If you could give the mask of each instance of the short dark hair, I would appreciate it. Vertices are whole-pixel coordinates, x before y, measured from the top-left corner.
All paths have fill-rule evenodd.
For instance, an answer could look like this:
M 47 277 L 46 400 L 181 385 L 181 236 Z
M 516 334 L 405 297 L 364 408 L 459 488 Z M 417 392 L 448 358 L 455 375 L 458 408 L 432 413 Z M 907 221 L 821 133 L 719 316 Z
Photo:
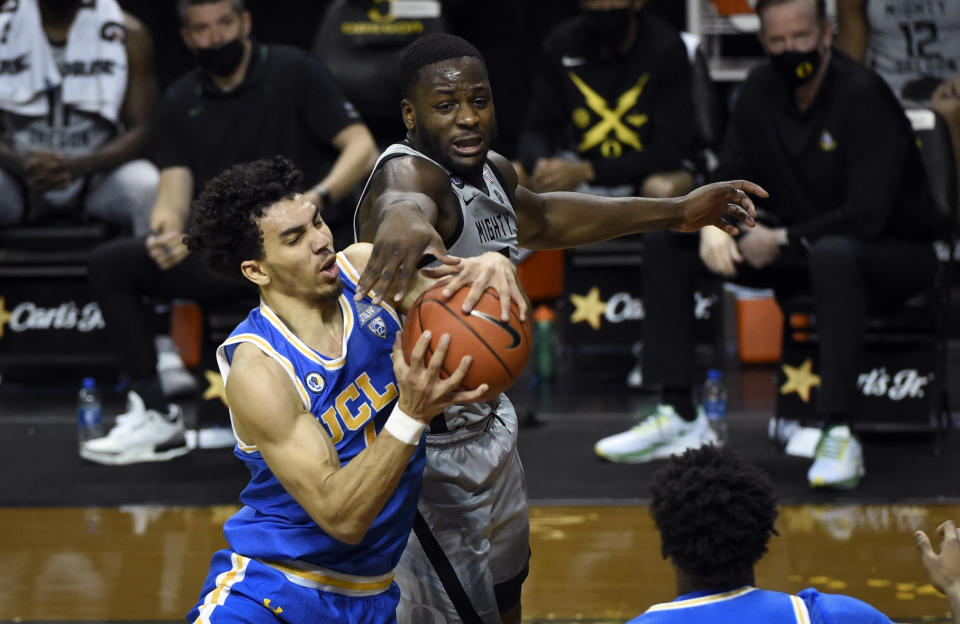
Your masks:
M 243 261 L 263 259 L 264 252 L 262 232 L 257 222 L 267 207 L 298 192 L 301 186 L 302 174 L 290 160 L 282 156 L 232 165 L 207 182 L 193 205 L 193 218 L 185 241 L 191 251 L 203 251 L 210 267 L 219 274 L 232 279 L 241 279 L 240 266 Z
M 177 0 L 177 12 L 182 26 L 187 23 L 187 7 L 204 4 L 212 4 L 223 0 Z M 229 0 L 235 12 L 239 14 L 243 13 L 246 9 L 244 0 Z
M 755 7 L 755 11 L 758 16 L 761 16 L 763 11 L 770 7 L 792 1 L 794 0 L 758 0 Z M 819 21 L 822 22 L 826 21 L 827 17 L 827 13 L 825 4 L 825 0 L 812 0 L 815 2 L 816 14 Z
M 766 552 L 770 536 L 776 534 L 774 524 L 777 517 L 776 501 L 772 486 L 766 474 L 743 460 L 731 450 L 708 445 L 672 457 L 667 465 L 655 474 L 651 488 L 652 498 L 650 509 L 661 537 L 663 555 L 670 558 L 676 567 L 708 586 L 703 589 L 730 588 L 742 579 L 742 574 L 752 568 Z
M 485 62 L 479 51 L 471 44 L 463 38 L 445 33 L 434 33 L 418 38 L 405 48 L 401 55 L 399 63 L 401 92 L 404 98 L 409 98 L 416 84 L 420 69 L 427 65 L 453 58 L 470 57 L 478 58 L 485 66 Z

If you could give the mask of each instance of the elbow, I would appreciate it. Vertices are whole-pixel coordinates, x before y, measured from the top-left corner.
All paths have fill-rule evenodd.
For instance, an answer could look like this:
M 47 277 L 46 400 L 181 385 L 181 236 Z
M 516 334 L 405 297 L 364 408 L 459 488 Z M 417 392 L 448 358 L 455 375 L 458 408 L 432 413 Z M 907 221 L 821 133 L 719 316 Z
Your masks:
M 349 545 L 357 545 L 365 538 L 369 525 L 355 520 L 344 520 L 328 527 L 324 527 L 327 533 L 336 540 Z

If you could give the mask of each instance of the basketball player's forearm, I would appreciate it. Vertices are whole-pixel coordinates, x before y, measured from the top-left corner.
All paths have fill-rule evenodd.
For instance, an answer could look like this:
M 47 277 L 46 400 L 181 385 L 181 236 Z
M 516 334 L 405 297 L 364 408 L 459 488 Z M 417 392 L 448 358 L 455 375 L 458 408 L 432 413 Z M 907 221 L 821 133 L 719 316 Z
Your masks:
M 416 447 L 396 439 L 388 432 L 382 431 L 370 446 L 328 477 L 325 481 L 321 493 L 316 498 L 317 514 L 323 517 L 313 519 L 338 540 L 353 544 L 357 543 L 363 539 L 367 531 L 395 490 Z
M 557 192 L 543 194 L 543 227 L 531 237 L 525 237 L 521 228 L 521 244 L 532 249 L 559 248 L 574 247 L 606 240 L 624 235 L 678 226 L 682 220 L 682 211 L 677 199 L 613 198 L 588 195 L 580 193 Z
M 321 188 L 327 190 L 330 194 L 332 201 L 337 201 L 347 195 L 356 187 L 365 180 L 376 161 L 377 155 L 376 146 L 364 126 L 362 130 L 352 127 L 343 131 L 349 139 L 344 145 L 328 174 L 311 189 L 318 192 Z

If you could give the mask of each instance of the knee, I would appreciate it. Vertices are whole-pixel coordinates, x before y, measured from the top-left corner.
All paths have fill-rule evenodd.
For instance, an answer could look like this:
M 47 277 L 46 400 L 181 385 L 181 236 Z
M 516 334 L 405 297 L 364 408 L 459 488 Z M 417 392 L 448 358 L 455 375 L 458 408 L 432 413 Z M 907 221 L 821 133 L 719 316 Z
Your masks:
M 655 173 L 647 177 L 644 181 L 641 188 L 641 195 L 646 197 L 659 198 L 677 197 L 686 194 L 692 188 L 693 182 L 693 178 L 691 173 L 685 170 L 677 170 L 675 171 Z
M 812 276 L 823 276 L 842 272 L 855 266 L 857 249 L 856 242 L 851 238 L 840 236 L 824 236 L 810 245 L 809 252 L 809 264 Z

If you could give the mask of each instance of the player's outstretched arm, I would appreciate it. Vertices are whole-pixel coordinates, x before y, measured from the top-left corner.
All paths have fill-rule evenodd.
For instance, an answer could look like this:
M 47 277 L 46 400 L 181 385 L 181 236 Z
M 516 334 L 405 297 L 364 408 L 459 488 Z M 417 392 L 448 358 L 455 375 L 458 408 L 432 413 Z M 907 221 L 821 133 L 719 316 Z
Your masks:
M 449 179 L 439 167 L 419 158 L 407 157 L 390 160 L 374 174 L 367 197 L 358 209 L 358 241 L 373 243 L 373 250 L 360 278 L 355 296 L 358 301 L 372 291 L 375 304 L 382 299 L 395 303 L 401 301 L 411 285 L 417 271 L 417 265 L 425 255 L 442 256 L 447 252 L 441 234 L 445 221 L 439 206 L 449 195 Z
M 337 540 L 353 544 L 360 542 L 394 490 L 420 438 L 425 424 L 452 402 L 473 401 L 483 387 L 467 393 L 456 390 L 470 365 L 468 357 L 448 379 L 439 379 L 439 369 L 450 340 L 441 340 L 433 366 L 424 365 L 423 357 L 430 339 L 428 335 L 417 342 L 410 363 L 397 372 L 400 396 L 385 428 L 366 449 L 341 468 L 334 443 L 326 429 L 304 406 L 288 376 L 278 363 L 249 343 L 237 346 L 226 389 L 238 436 L 244 442 L 255 446 L 283 486 L 321 528 Z M 393 360 L 403 359 L 395 345 Z
M 960 624 L 960 534 L 953 521 L 948 520 L 938 527 L 937 533 L 940 538 L 940 553 L 934 551 L 929 538 L 922 530 L 915 533 L 923 564 L 933 585 L 948 598 L 954 623 Z
M 612 198 L 572 192 L 561 192 L 537 194 L 518 184 L 516 173 L 505 158 L 492 152 L 490 158 L 500 171 L 512 191 L 518 222 L 518 238 L 521 245 L 533 249 L 569 248 L 602 241 L 624 235 L 669 228 L 687 232 L 711 225 L 716 226 L 731 234 L 738 234 L 737 222 L 752 228 L 757 214 L 749 193 L 765 199 L 767 192 L 756 184 L 742 180 L 714 183 L 697 188 L 683 197 L 662 199 L 634 197 Z

